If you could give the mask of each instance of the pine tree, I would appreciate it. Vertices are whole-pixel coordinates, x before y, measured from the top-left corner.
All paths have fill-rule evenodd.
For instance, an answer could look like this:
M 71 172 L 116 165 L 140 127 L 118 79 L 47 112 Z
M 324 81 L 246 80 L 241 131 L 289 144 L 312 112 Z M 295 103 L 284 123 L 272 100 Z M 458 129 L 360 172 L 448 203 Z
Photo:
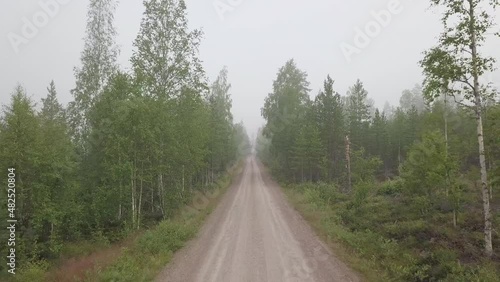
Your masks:
M 341 102 L 341 96 L 333 90 L 333 84 L 334 82 L 329 75 L 324 83 L 324 87 L 315 100 L 314 106 L 316 110 L 316 114 L 323 148 L 326 148 L 326 156 L 328 160 L 328 177 L 331 181 L 335 177 L 339 176 L 343 168 L 343 155 L 345 130 L 344 119 L 344 114 Z
M 375 114 L 372 125 L 370 129 L 371 135 L 371 140 L 372 146 L 368 147 L 371 148 L 370 154 L 379 157 L 383 161 L 384 165 L 384 174 L 388 176 L 388 162 L 389 164 L 388 155 L 388 147 L 389 139 L 387 126 L 387 120 L 384 113 L 380 114 L 380 110 L 376 109 Z
M 57 94 L 54 82 L 52 81 L 47 89 L 48 91 L 46 98 L 42 99 L 42 109 L 39 115 L 40 125 L 40 153 L 39 184 L 34 192 L 35 205 L 38 206 L 32 223 L 40 230 L 38 243 L 46 243 L 44 253 L 54 255 L 60 251 L 62 237 L 68 235 L 75 230 L 69 229 L 74 226 L 66 224 L 70 218 L 75 223 L 80 222 L 80 216 L 77 210 L 81 203 L 71 203 L 74 197 L 75 187 L 73 182 L 74 176 L 75 162 L 74 149 L 70 136 L 69 127 L 66 119 L 65 110 L 57 99 Z M 45 238 L 49 238 L 48 242 L 44 242 Z
M 367 140 L 363 137 L 368 130 L 369 125 L 370 121 L 370 112 L 371 110 L 368 101 L 368 93 L 365 89 L 362 82 L 358 79 L 356 83 L 352 86 L 348 92 L 347 97 L 347 104 L 345 105 L 346 109 L 347 116 L 348 130 L 353 148 L 357 149 L 362 147 L 366 147 Z
M 14 168 L 16 176 L 16 208 L 15 212 L 18 222 L 16 231 L 20 239 L 16 252 L 16 256 L 20 263 L 39 255 L 36 248 L 36 241 L 38 237 L 40 229 L 34 225 L 33 221 L 39 208 L 36 204 L 38 200 L 35 196 L 36 190 L 40 188 L 39 176 L 40 150 L 40 124 L 34 108 L 34 104 L 26 94 L 25 89 L 19 85 L 15 90 L 11 97 L 10 105 L 6 106 L 4 110 L 0 135 L 0 163 L 1 171 L 7 171 L 8 168 Z

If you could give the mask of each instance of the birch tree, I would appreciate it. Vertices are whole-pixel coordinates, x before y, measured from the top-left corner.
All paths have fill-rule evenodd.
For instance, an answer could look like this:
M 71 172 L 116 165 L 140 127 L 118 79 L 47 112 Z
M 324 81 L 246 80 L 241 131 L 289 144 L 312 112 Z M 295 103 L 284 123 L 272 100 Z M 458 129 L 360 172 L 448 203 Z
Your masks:
M 486 41 L 488 33 L 494 25 L 492 12 L 499 4 L 499 0 L 431 0 L 432 5 L 446 8 L 441 19 L 445 29 L 439 38 L 438 45 L 425 53 L 424 59 L 420 62 L 425 76 L 424 87 L 425 95 L 432 100 L 444 92 L 454 98 L 456 102 L 470 109 L 474 112 L 477 125 L 477 132 L 481 178 L 481 186 L 483 202 L 485 254 L 489 257 L 493 256 L 492 235 L 492 222 L 485 152 L 482 112 L 485 100 L 489 93 L 493 93 L 488 86 L 480 83 L 482 76 L 486 73 L 494 70 L 495 59 L 481 54 L 481 48 Z
M 91 0 L 88 7 L 86 32 L 86 36 L 84 40 L 84 48 L 81 54 L 81 67 L 75 67 L 76 87 L 71 91 L 74 99 L 69 106 L 73 136 L 79 145 L 81 150 L 86 151 L 85 147 L 85 143 L 90 131 L 88 120 L 88 116 L 97 96 L 102 92 L 106 84 L 117 68 L 116 60 L 119 51 L 115 43 L 115 38 L 117 34 L 114 25 L 114 14 L 116 7 L 116 0 Z
M 186 6 L 184 0 L 144 0 L 145 9 L 139 33 L 134 43 L 136 49 L 131 59 L 132 64 L 136 75 L 147 95 L 153 96 L 157 98 L 171 98 L 179 95 L 183 87 L 188 86 L 195 89 L 205 89 L 204 72 L 198 57 L 198 50 L 202 35 L 201 30 L 188 30 Z

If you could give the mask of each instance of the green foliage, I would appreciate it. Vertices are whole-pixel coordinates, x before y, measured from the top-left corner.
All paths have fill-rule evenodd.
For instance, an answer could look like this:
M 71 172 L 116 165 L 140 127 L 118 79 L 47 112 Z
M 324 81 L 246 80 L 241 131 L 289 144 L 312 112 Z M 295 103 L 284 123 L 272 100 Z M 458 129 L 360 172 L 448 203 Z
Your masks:
M 266 119 L 267 123 L 263 130 L 263 134 L 267 137 L 271 139 L 270 153 L 277 166 L 273 169 L 280 171 L 280 176 L 286 178 L 296 178 L 301 176 L 290 173 L 294 150 L 293 149 L 296 144 L 301 127 L 298 122 L 305 114 L 306 106 L 309 102 L 307 74 L 299 69 L 293 60 L 289 60 L 284 66 L 280 68 L 276 79 L 273 83 L 273 92 L 268 95 L 261 110 L 262 116 Z M 300 162 L 305 161 L 300 158 Z
M 173 252 L 181 248 L 186 240 L 190 238 L 195 234 L 195 230 L 193 226 L 188 227 L 168 221 L 163 221 L 156 227 L 154 231 L 149 230 L 139 239 L 138 244 L 143 247 L 143 251 L 153 255 L 157 254 L 162 249 L 167 249 Z
M 461 199 L 460 186 L 457 180 L 458 165 L 452 156 L 447 156 L 447 150 L 445 141 L 441 133 L 437 132 L 432 132 L 424 135 L 422 141 L 414 144 L 404 165 L 402 175 L 404 186 L 408 193 L 413 196 L 414 206 L 418 208 L 423 214 L 427 213 L 440 199 L 447 197 L 453 204 L 455 208 L 458 208 Z
M 348 250 L 335 253 L 345 261 L 350 262 L 352 267 L 362 272 L 369 281 L 498 281 L 498 262 L 480 260 L 481 253 L 467 253 L 466 246 L 475 240 L 470 232 L 447 227 L 447 218 L 436 216 L 423 218 L 408 207 L 406 202 L 393 195 L 375 196 L 364 197 L 364 204 L 353 210 L 352 208 L 359 199 L 356 192 L 348 196 L 327 184 L 304 183 L 299 185 L 288 185 L 286 193 L 292 202 L 298 209 L 337 250 L 339 243 Z M 393 180 L 387 186 L 403 186 L 402 180 Z M 327 200 L 322 196 L 324 191 L 331 191 Z
M 324 149 L 322 145 L 318 129 L 315 123 L 311 123 L 303 122 L 296 137 L 292 151 L 292 163 L 291 167 L 295 174 L 300 176 L 301 181 L 305 181 L 307 179 L 311 181 L 319 180 L 319 179 L 322 174 L 324 163 L 323 158 Z
M 487 109 L 485 116 L 485 132 L 488 132 L 485 136 L 485 142 L 489 164 L 491 184 L 494 187 L 500 187 L 500 146 L 497 145 L 500 144 L 500 105 L 497 104 Z
M 49 267 L 49 263 L 47 261 L 41 260 L 40 261 L 27 263 L 20 268 L 18 269 L 13 281 L 19 282 L 23 282 L 40 281 L 41 278 L 44 277 L 46 272 Z
M 115 43 L 116 31 L 114 24 L 114 14 L 117 4 L 115 0 L 91 0 L 88 6 L 86 35 L 84 41 L 84 48 L 81 54 L 81 66 L 75 68 L 76 85 L 72 92 L 74 99 L 69 105 L 69 116 L 73 137 L 78 149 L 84 152 L 88 149 L 85 144 L 90 133 L 90 127 L 88 123 L 89 113 L 97 97 L 101 94 L 109 79 L 117 69 L 116 61 L 119 51 Z
M 344 114 L 345 116 L 340 94 L 335 92 L 333 88 L 334 80 L 329 76 L 327 76 L 323 88 L 317 96 L 314 102 L 314 109 L 317 120 L 317 125 L 323 148 L 325 149 L 324 156 L 326 160 L 326 166 L 327 174 L 325 178 L 330 181 L 343 174 L 342 173 L 344 164 L 344 147 L 345 125 Z
M 497 93 L 496 89 L 492 89 L 491 83 L 483 84 L 482 79 L 486 73 L 491 73 L 495 71 L 495 58 L 484 54 L 483 47 L 487 39 L 496 25 L 494 17 L 497 8 L 500 4 L 499 0 L 469 0 L 465 1 L 453 0 L 433 0 L 431 5 L 443 8 L 442 22 L 444 30 L 439 37 L 438 45 L 425 52 L 424 58 L 420 63 L 425 76 L 424 85 L 425 96 L 431 101 L 440 96 L 452 96 L 462 106 L 469 109 L 474 115 L 476 121 L 479 164 L 481 175 L 481 185 L 484 216 L 485 244 L 485 255 L 489 257 L 493 256 L 491 209 L 490 204 L 491 183 L 488 182 L 488 164 L 486 158 L 484 135 L 483 113 L 487 100 L 494 100 Z M 499 37 L 500 33 L 493 31 L 494 36 Z
M 377 193 L 381 194 L 382 195 L 396 195 L 400 194 L 403 190 L 403 182 L 401 178 L 397 178 L 397 179 L 385 181 L 386 182 L 381 183 L 379 188 L 378 189 Z
M 159 270 L 163 268 L 171 259 L 174 252 L 183 247 L 186 242 L 195 236 L 203 221 L 210 213 L 213 206 L 221 197 L 216 197 L 211 200 L 210 204 L 200 210 L 196 213 L 185 214 L 179 213 L 171 219 L 165 220 L 161 222 L 153 228 L 148 230 L 137 239 L 130 248 L 126 249 L 120 257 L 108 267 L 100 271 L 95 276 L 91 276 L 86 280 L 93 281 L 149 281 L 154 280 Z M 221 189 L 222 192 L 229 187 L 231 175 L 237 170 L 232 170 L 219 181 L 214 188 Z M 221 192 L 219 196 L 224 195 Z
M 358 79 L 354 85 L 349 90 L 346 97 L 346 102 L 345 109 L 347 121 L 349 128 L 350 141 L 355 149 L 359 149 L 362 147 L 366 147 L 367 140 L 362 137 L 368 130 L 371 118 L 371 112 L 370 114 L 371 107 L 368 102 L 368 91 L 364 87 L 363 83 Z
M 361 207 L 366 201 L 369 195 L 369 194 L 373 187 L 373 184 L 370 182 L 358 182 L 354 187 L 354 194 L 353 205 L 356 209 L 357 208 Z
M 354 184 L 359 183 L 373 183 L 375 179 L 375 174 L 378 170 L 382 163 L 379 157 L 366 156 L 365 150 L 362 148 L 359 150 L 353 151 L 351 155 L 352 178 Z
M 136 49 L 131 59 L 135 75 L 141 85 L 145 95 L 159 99 L 167 99 L 177 97 L 184 88 L 188 87 L 199 93 L 207 88 L 203 69 L 197 54 L 202 36 L 201 30 L 189 30 L 188 26 L 186 6 L 184 0 L 144 0 L 145 11 L 142 19 L 139 33 L 134 42 Z
M 75 68 L 76 85 L 72 92 L 74 99 L 65 109 L 58 101 L 55 83 L 51 82 L 41 107 L 37 107 L 21 86 L 17 87 L 0 118 L 0 167 L 2 172 L 11 167 L 16 168 L 18 232 L 17 258 L 20 265 L 45 259 L 50 261 L 59 257 L 69 243 L 86 242 L 101 246 L 115 242 L 135 230 L 153 225 L 176 214 L 181 206 L 187 203 L 197 191 L 205 191 L 216 186 L 228 168 L 250 151 L 250 142 L 243 124 L 234 123 L 231 112 L 232 103 L 227 68 L 222 70 L 210 89 L 198 56 L 201 31 L 189 31 L 185 4 L 183 0 L 145 1 L 145 11 L 139 33 L 135 42 L 136 50 L 131 58 L 133 73 L 121 72 L 116 64 L 117 49 L 114 40 L 116 34 L 112 18 L 117 4 L 114 0 L 91 0 L 89 6 L 85 45 L 81 55 L 81 67 Z M 163 235 L 169 237 L 179 235 L 182 240 L 188 235 L 175 234 L 176 224 Z M 0 270 L 4 270 L 6 264 L 1 263 Z M 179 243 L 167 247 L 173 249 Z M 6 252 L 4 244 L 0 250 Z

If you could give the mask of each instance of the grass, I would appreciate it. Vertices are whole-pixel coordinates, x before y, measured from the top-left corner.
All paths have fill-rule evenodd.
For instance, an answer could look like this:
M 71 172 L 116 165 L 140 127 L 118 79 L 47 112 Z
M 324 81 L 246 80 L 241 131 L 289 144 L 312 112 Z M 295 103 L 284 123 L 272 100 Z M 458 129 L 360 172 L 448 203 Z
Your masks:
M 459 214 L 459 224 L 457 228 L 452 227 L 450 213 L 434 210 L 428 214 L 422 215 L 400 195 L 401 187 L 396 183 L 385 183 L 374 185 L 366 197 L 358 197 L 355 193 L 351 196 L 340 193 L 334 184 L 310 184 L 288 185 L 284 190 L 289 200 L 333 250 L 335 254 L 363 276 L 365 281 L 500 281 L 500 261 L 498 257 L 491 259 L 484 259 L 482 253 L 482 230 L 476 226 L 481 226 L 481 210 L 470 206 L 467 213 L 463 212 Z M 500 239 L 496 235 L 494 243 L 498 247 Z M 498 215 L 494 226 L 499 224 Z
M 210 201 L 207 206 L 193 212 L 192 208 L 189 212 L 180 212 L 170 220 L 166 220 L 162 222 L 156 227 L 147 231 L 135 241 L 133 245 L 126 249 L 120 257 L 107 268 L 101 269 L 92 275 L 88 276 L 84 281 L 120 281 L 127 282 L 152 281 L 171 259 L 174 253 L 185 245 L 185 243 L 194 237 L 199 230 L 207 216 L 211 213 L 226 190 L 230 185 L 231 179 L 233 175 L 238 174 L 233 172 L 231 175 L 227 175 L 219 184 L 220 193 L 214 198 L 209 198 Z M 241 169 L 240 165 L 237 170 Z
M 201 222 L 201 216 L 198 220 L 194 218 L 186 220 L 181 219 L 167 220 L 162 222 L 155 228 L 148 231 L 136 241 L 134 245 L 124 251 L 123 255 L 118 258 L 112 265 L 94 274 L 87 277 L 85 281 L 152 281 L 156 275 L 170 260 L 175 252 L 184 246 L 185 242 L 192 238 L 195 234 Z
M 124 281 L 152 281 L 171 259 L 176 251 L 183 247 L 185 243 L 195 236 L 206 218 L 216 206 L 218 202 L 230 185 L 232 178 L 241 171 L 242 163 L 236 166 L 211 189 L 220 189 L 216 196 L 207 197 L 208 204 L 203 206 L 192 203 L 193 208 L 179 210 L 172 218 L 163 221 L 151 229 L 139 231 L 130 235 L 119 243 L 111 244 L 107 240 L 85 241 L 63 245 L 62 258 L 55 262 L 40 261 L 26 265 L 16 273 L 14 281 L 25 282 L 38 281 L 42 279 L 46 281 Z M 211 190 L 209 195 L 215 195 Z M 68 265 L 64 265 L 65 261 Z

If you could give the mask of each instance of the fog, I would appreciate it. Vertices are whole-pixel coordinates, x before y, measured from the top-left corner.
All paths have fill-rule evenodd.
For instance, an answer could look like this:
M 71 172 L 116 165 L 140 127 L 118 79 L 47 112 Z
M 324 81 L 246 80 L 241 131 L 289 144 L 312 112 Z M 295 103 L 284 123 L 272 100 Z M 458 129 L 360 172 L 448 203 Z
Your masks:
M 429 1 L 366 0 L 360 1 L 319 0 L 313 1 L 283 0 L 214 0 L 203 1 L 186 0 L 191 28 L 201 28 L 204 32 L 200 53 L 208 78 L 212 81 L 224 65 L 229 68 L 229 79 L 232 84 L 233 110 L 235 121 L 244 121 L 251 137 L 264 122 L 259 113 L 264 99 L 272 89 L 272 83 L 279 68 L 290 58 L 294 58 L 300 68 L 308 73 L 311 84 L 311 96 L 316 95 L 328 73 L 335 80 L 336 90 L 343 95 L 359 77 L 378 107 L 382 107 L 386 101 L 394 105 L 398 104 L 401 92 L 422 81 L 421 70 L 417 62 L 423 58 L 422 52 L 434 45 L 442 28 L 438 11 L 429 8 Z M 4 1 L 0 14 L 1 53 L 0 84 L 0 102 L 4 106 L 17 83 L 21 83 L 36 102 L 46 95 L 46 88 L 51 80 L 55 81 L 61 102 L 65 104 L 71 101 L 70 89 L 74 87 L 73 68 L 79 64 L 85 30 L 87 1 L 67 0 L 57 0 L 57 9 L 45 10 L 42 6 L 52 0 L 34 1 Z M 121 50 L 119 62 L 123 69 L 130 69 L 129 59 L 133 51 L 132 43 L 138 32 L 143 10 L 142 1 L 121 1 L 117 9 L 115 23 L 118 33 L 117 41 Z M 491 39 L 483 51 L 500 59 L 500 39 Z M 499 85 L 500 75 L 497 71 L 486 78 Z M 28 21 L 35 26 L 29 36 L 23 35 Z M 360 30 L 366 33 L 366 29 L 371 34 L 361 40 Z

